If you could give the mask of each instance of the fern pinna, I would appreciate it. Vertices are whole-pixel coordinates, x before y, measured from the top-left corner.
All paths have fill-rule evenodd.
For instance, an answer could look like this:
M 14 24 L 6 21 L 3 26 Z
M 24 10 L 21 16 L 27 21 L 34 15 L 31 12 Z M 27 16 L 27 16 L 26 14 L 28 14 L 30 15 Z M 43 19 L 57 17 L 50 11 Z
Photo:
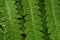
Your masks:
M 0 40 L 60 40 L 60 11 L 59 13 L 60 9 L 60 0 L 0 0 Z

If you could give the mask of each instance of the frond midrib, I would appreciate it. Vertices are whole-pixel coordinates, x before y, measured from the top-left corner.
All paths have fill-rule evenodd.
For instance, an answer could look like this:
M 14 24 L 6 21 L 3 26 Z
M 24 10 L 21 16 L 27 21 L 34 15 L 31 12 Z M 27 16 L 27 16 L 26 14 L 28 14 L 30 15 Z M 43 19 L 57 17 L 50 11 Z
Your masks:
M 55 27 L 56 30 L 55 30 L 57 34 L 57 40 L 58 40 L 58 34 L 57 23 L 56 17 L 55 12 L 56 14 L 53 2 L 53 0 L 51 0 L 51 4 L 53 16 L 54 17 Z
M 29 0 L 29 4 L 31 16 L 32 20 L 31 18 L 32 22 L 33 29 L 34 35 L 34 39 L 36 40 L 36 36 L 37 38 L 36 34 L 35 29 L 34 19 L 33 15 L 34 16 L 33 12 L 32 8 L 33 9 L 31 5 L 31 4 L 30 0 Z

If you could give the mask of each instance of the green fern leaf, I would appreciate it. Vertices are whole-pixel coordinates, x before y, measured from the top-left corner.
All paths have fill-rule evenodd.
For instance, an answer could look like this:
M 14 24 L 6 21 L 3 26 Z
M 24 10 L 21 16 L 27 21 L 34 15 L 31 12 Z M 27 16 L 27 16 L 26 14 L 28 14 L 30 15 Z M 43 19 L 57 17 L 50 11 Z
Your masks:
M 1 37 L 5 40 L 20 40 L 21 39 L 19 34 L 22 32 L 19 31 L 19 27 L 17 17 L 18 17 L 16 9 L 15 2 L 14 0 L 2 0 L 4 1 L 0 0 L 1 2 L 0 8 L 0 12 L 2 12 L 2 14 L 6 15 L 3 17 L 3 19 L 4 17 L 3 22 L 1 21 L 3 25 L 4 25 L 3 29 L 5 29 L 3 31 L 4 37 Z
M 45 1 L 46 7 L 46 11 L 48 24 L 47 25 L 49 29 L 50 30 L 48 30 L 50 34 L 51 32 L 50 39 L 53 40 L 60 40 L 60 15 L 59 8 L 60 10 L 59 5 L 59 0 L 47 0 Z
M 37 16 L 41 14 L 39 13 L 38 8 L 39 8 L 37 4 L 38 4 L 38 1 L 36 0 L 23 0 L 23 6 L 24 12 L 26 16 L 25 15 L 25 20 L 28 21 L 24 24 L 26 28 L 25 31 L 26 35 L 27 33 L 26 40 L 44 40 L 41 38 L 41 34 L 40 30 L 41 26 L 40 27 L 41 21 L 40 20 L 40 16 Z
M 0 0 L 0 40 L 60 40 L 60 0 Z

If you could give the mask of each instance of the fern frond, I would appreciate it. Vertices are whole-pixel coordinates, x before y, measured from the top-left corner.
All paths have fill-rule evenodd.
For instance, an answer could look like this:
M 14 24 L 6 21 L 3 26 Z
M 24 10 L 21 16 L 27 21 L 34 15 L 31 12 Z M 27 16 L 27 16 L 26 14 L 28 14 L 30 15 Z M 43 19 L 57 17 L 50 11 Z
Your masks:
M 49 29 L 48 32 L 51 33 L 50 38 L 52 40 L 60 40 L 60 14 L 59 10 L 60 12 L 59 8 L 60 10 L 59 6 L 60 8 L 59 1 L 60 0 L 45 0 L 46 7 L 46 11 L 48 24 L 47 25 Z
M 23 25 L 26 27 L 25 31 L 26 35 L 27 33 L 26 40 L 43 40 L 41 37 L 40 29 L 38 29 L 42 27 L 40 25 L 41 23 L 39 14 L 40 16 L 40 14 L 38 10 L 38 8 L 39 8 L 37 4 L 38 4 L 38 1 L 36 0 L 23 0 L 23 5 L 24 13 L 26 16 L 25 15 L 25 19 L 27 22 Z
M 14 0 L 2 0 L 4 1 L 0 0 L 2 1 L 1 4 L 3 5 L 0 5 L 0 11 L 3 12 L 1 13 L 6 15 L 2 18 L 5 18 L 3 22 L 2 23 L 6 26 L 3 27 L 4 31 L 3 30 L 4 37 L 1 37 L 5 40 L 20 40 L 21 39 L 19 34 L 21 33 L 19 29 L 18 21 L 19 22 L 17 19 L 19 16 L 18 17 L 17 12 L 15 2 Z
M 60 0 L 0 0 L 0 40 L 60 40 Z

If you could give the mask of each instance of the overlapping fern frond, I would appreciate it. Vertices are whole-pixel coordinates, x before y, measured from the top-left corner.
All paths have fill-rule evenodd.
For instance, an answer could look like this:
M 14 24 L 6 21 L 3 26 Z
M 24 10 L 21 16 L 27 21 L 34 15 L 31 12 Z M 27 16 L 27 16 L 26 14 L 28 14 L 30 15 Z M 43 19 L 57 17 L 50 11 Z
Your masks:
M 60 40 L 60 11 L 59 13 L 60 9 L 60 0 L 0 0 L 0 40 Z

